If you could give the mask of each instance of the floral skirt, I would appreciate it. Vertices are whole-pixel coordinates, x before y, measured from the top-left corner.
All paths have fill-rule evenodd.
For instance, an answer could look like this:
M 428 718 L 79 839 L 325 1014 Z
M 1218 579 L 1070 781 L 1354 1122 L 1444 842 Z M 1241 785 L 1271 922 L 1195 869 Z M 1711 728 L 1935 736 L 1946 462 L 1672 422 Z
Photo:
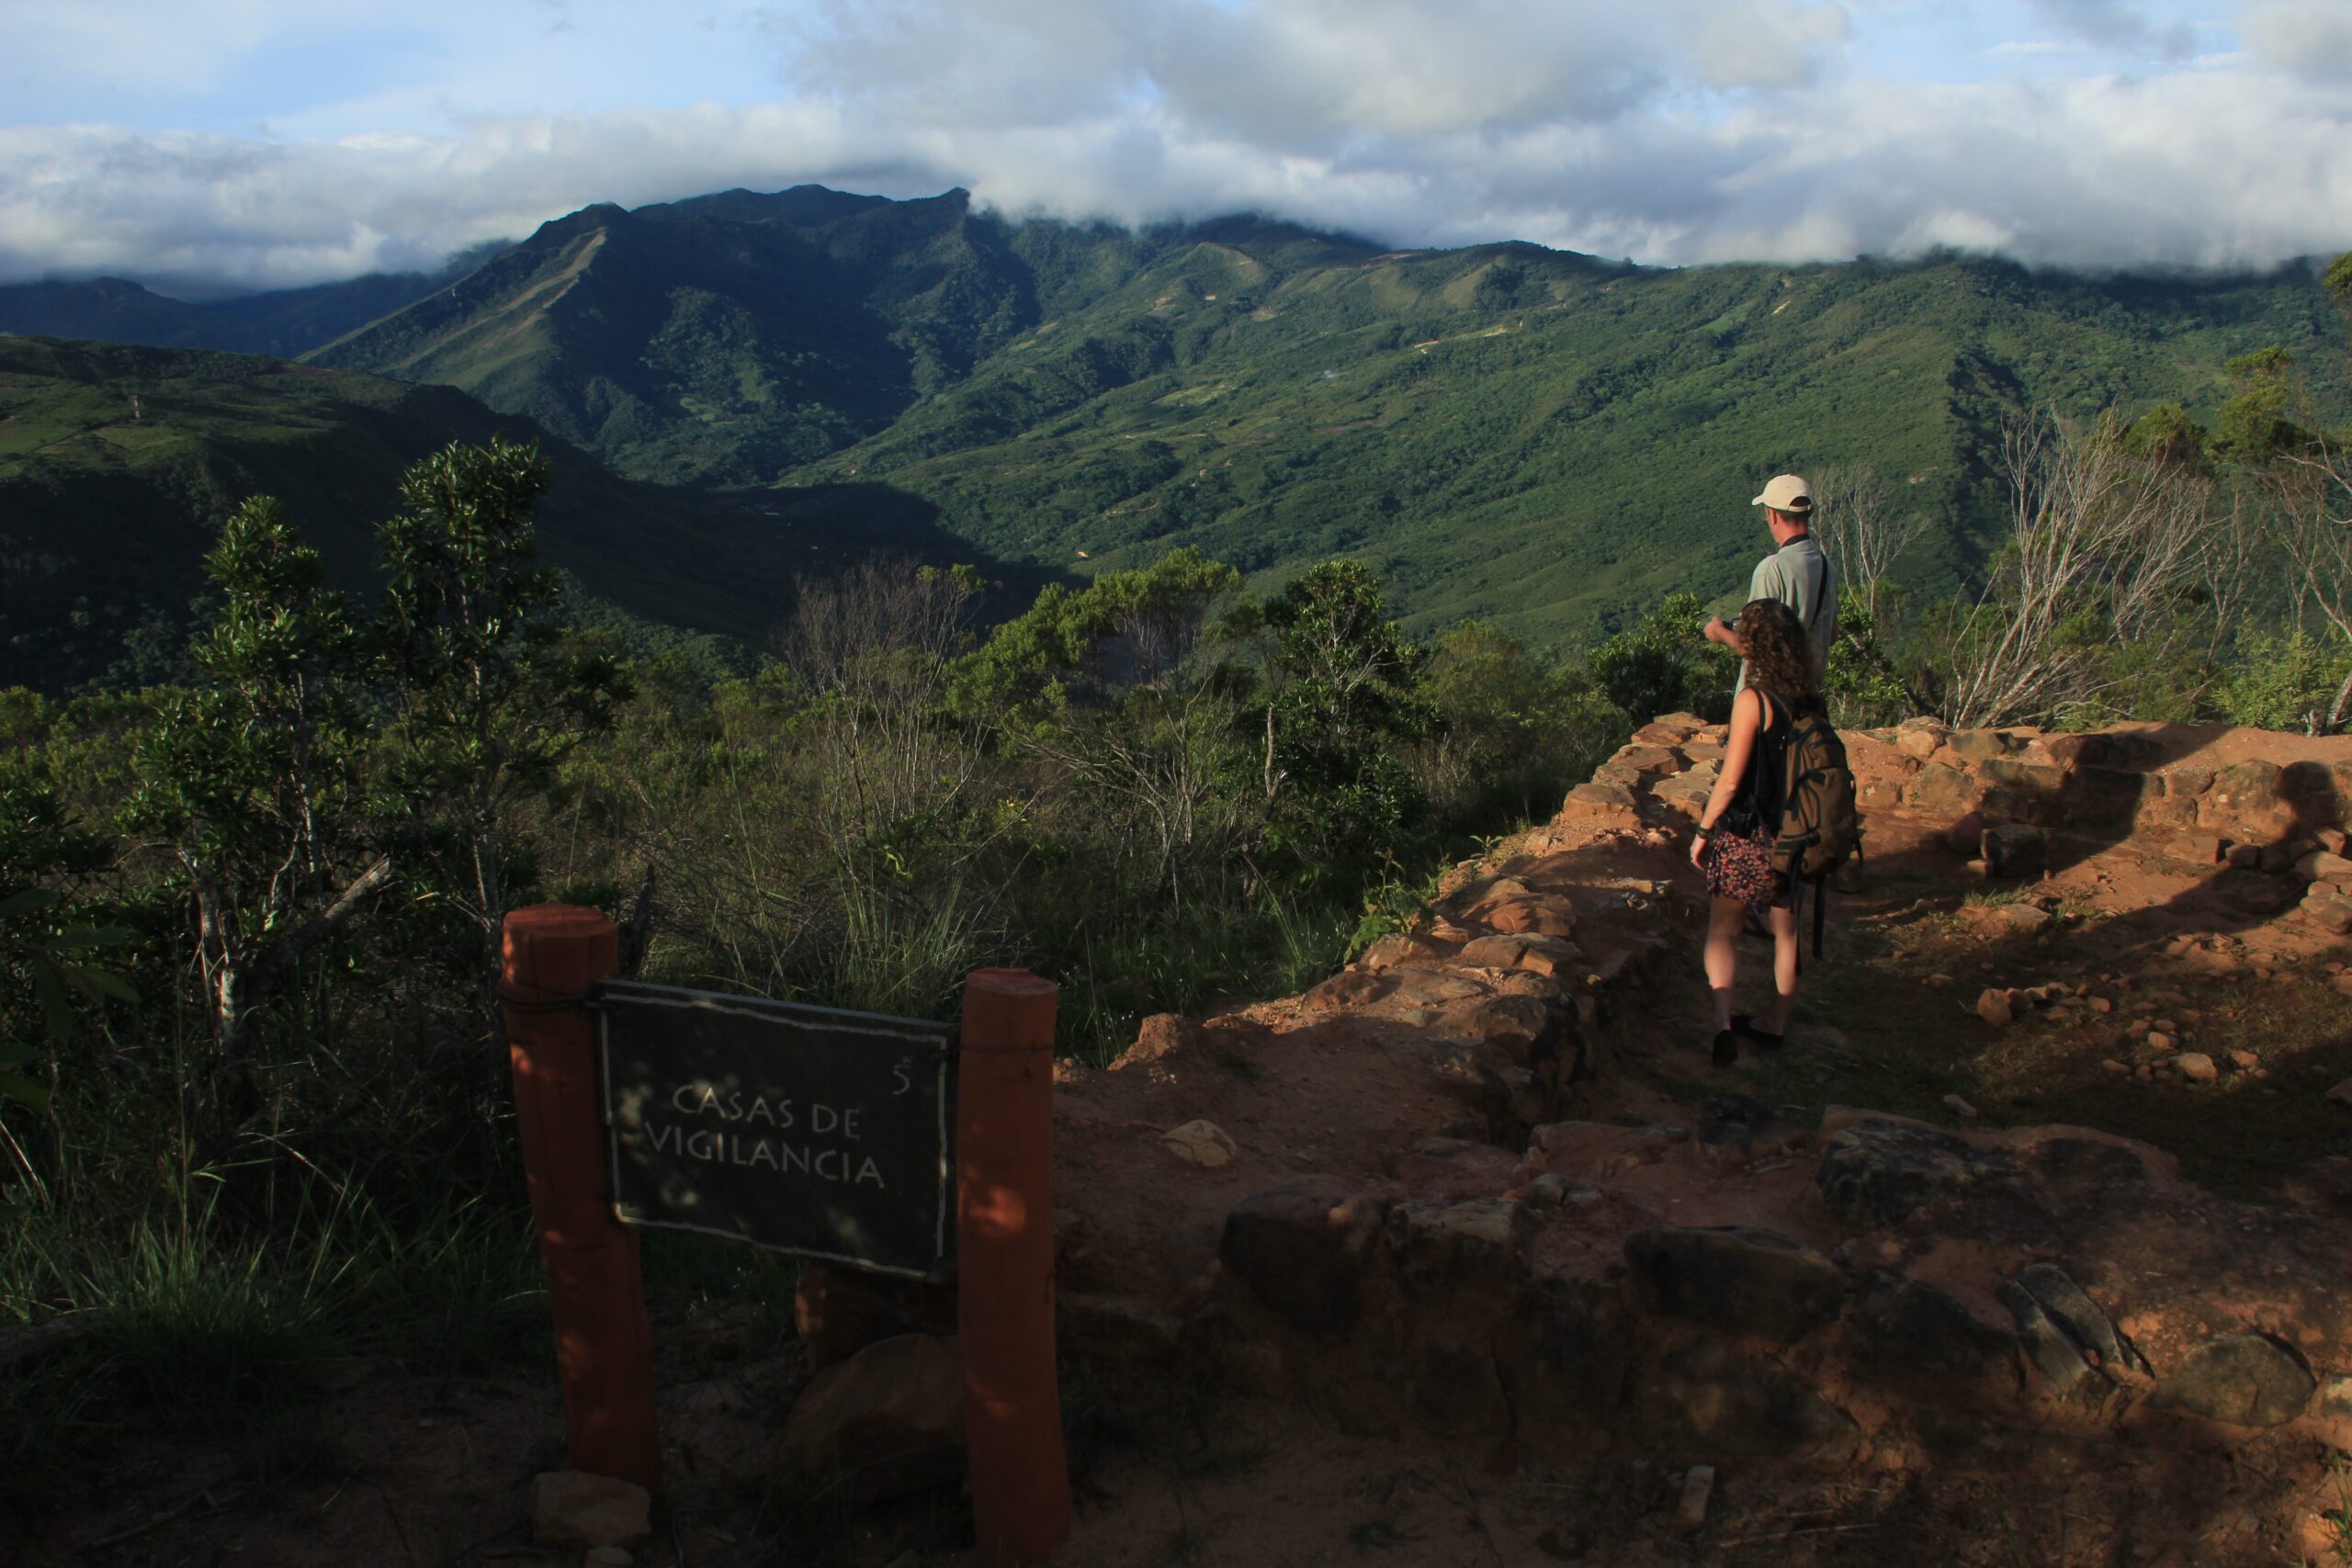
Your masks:
M 1770 868 L 1771 836 L 1761 828 L 1747 839 L 1727 834 L 1711 837 L 1702 854 L 1702 871 L 1710 895 L 1735 900 L 1758 911 L 1787 903 L 1787 880 Z

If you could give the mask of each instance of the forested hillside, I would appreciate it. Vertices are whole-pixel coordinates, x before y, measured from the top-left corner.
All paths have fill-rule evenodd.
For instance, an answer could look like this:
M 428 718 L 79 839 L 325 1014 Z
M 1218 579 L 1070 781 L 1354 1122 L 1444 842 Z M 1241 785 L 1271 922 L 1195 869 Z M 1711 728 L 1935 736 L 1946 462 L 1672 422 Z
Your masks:
M 1143 565 L 1180 544 L 1238 566 L 1268 587 L 1338 553 L 1373 566 L 1416 631 L 1482 615 L 1544 649 L 1587 648 L 1676 589 L 1735 592 L 1758 545 L 1747 497 L 1778 469 L 1873 469 L 1928 526 L 1895 576 L 1935 594 L 1974 581 L 1987 546 L 2009 526 L 1996 460 L 2004 420 L 2035 410 L 2079 417 L 2174 402 L 2208 423 L 2233 391 L 2226 362 L 2273 344 L 2291 353 L 2325 423 L 2352 408 L 2345 325 L 2307 266 L 2233 278 L 2079 277 L 1953 254 L 1905 263 L 1644 268 L 1515 243 L 1414 253 L 1246 217 L 1135 231 L 976 212 L 962 191 L 906 202 L 808 187 L 574 212 L 421 299 L 385 277 L 194 308 L 115 284 L 52 286 L 33 317 L 28 290 L 0 290 L 0 324 L 71 321 L 96 335 L 245 344 L 239 322 L 368 322 L 310 353 L 315 364 L 455 386 L 577 445 L 630 479 L 704 490 L 786 490 L 761 499 L 827 536 L 882 543 L 911 536 L 1030 579 Z
M 133 685 L 173 676 L 189 631 L 189 602 L 206 586 L 200 564 L 228 514 L 249 495 L 276 495 L 322 552 L 330 581 L 355 590 L 372 581 L 375 529 L 406 466 L 453 441 L 482 442 L 500 430 L 526 441 L 539 434 L 527 420 L 495 412 L 458 391 L 239 355 L 0 337 L 0 682 L 54 692 L 92 680 Z M 616 479 L 588 455 L 542 436 L 555 479 L 540 515 L 547 554 L 638 634 L 651 625 L 763 643 L 781 618 L 796 575 L 833 570 L 876 543 L 920 557 L 959 554 L 925 528 L 920 508 L 895 513 L 889 533 L 864 526 L 854 543 L 835 539 L 783 501 L 697 495 Z

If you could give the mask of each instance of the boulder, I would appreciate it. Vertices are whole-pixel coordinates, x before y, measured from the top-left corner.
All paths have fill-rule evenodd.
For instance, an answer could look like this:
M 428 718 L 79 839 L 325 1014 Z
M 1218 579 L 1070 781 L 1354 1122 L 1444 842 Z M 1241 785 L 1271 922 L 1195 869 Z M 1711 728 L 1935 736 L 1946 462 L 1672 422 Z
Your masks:
M 1911 778 L 1904 792 L 1904 800 L 1911 809 L 1929 817 L 1957 817 L 1973 807 L 1981 786 L 1972 773 L 1938 763 L 1926 766 Z
M 2231 764 L 2217 771 L 2206 799 L 2217 810 L 2226 815 L 2242 818 L 2265 816 L 2277 809 L 2281 800 L 2280 787 L 2283 772 L 2279 764 L 2258 759 Z
M 1954 1134 L 1919 1124 L 1866 1118 L 1837 1130 L 1827 1137 L 1814 1178 L 1830 1212 L 1849 1225 L 1871 1229 L 1903 1225 L 1924 1211 L 1981 1205 L 2001 1211 L 2001 1217 L 2043 1213 L 2015 1158 L 2005 1151 L 1980 1148 Z
M 2112 1375 L 2127 1372 L 2146 1373 L 2149 1369 L 2133 1346 L 2116 1329 L 2109 1316 L 2061 1266 L 2047 1261 L 2027 1267 L 2009 1283 L 2030 1299 L 2064 1335 L 2086 1364 Z M 2004 1304 L 2015 1307 L 2006 1295 Z
M 2218 1066 L 2209 1055 L 2198 1052 L 2184 1052 L 2173 1056 L 2172 1066 L 2188 1081 L 2193 1083 L 2209 1083 L 2216 1081 L 2220 1076 Z
M 1711 1338 L 1667 1351 L 1656 1364 L 1635 1372 L 1628 1393 L 1634 1432 L 1652 1449 L 1681 1458 L 1720 1462 L 1728 1460 L 1773 1460 L 1833 1470 L 1849 1463 L 1859 1450 L 1861 1433 L 1849 1415 L 1821 1398 L 1806 1382 L 1773 1359 L 1748 1357 L 1728 1341 Z
M 2304 883 L 2334 883 L 2352 878 L 2352 859 L 2323 849 L 2306 853 L 2293 863 L 2296 874 Z
M 2314 924 L 2332 934 L 2340 935 L 2352 934 L 2352 899 L 2324 886 L 2315 888 L 2302 901 L 2300 907 L 2301 913 Z
M 1830 1259 L 1778 1233 L 1745 1224 L 1717 1227 L 1656 1226 L 1633 1233 L 1624 1244 L 1629 1280 L 1637 1304 L 1651 1313 L 1701 1323 L 1727 1334 L 1790 1344 L 1837 1318 L 1844 1299 L 1844 1280 Z
M 636 1546 L 650 1539 L 650 1496 L 646 1488 L 616 1478 L 573 1471 L 542 1472 L 534 1478 L 532 1488 L 533 1540 L 539 1545 L 597 1548 Z
M 1505 1436 L 1512 1429 L 1512 1410 L 1498 1376 L 1492 1353 L 1451 1325 L 1440 1325 L 1418 1338 L 1408 1350 L 1406 1364 L 1406 1401 L 1425 1424 L 1441 1434 Z
M 2007 756 L 2012 749 L 2012 736 L 2007 731 L 1980 729 L 1953 731 L 1946 738 L 1946 744 L 1955 755 L 1973 762 L 1980 762 Z
M 1310 988 L 1301 999 L 1308 1010 L 1317 1011 L 1339 1011 L 1366 1006 L 1379 1001 L 1396 989 L 1397 980 L 1375 971 L 1351 968 L 1333 976 Z
M 2005 1027 L 2014 1021 L 2016 1011 L 2012 990 L 1989 987 L 1981 992 L 1973 1010 L 1982 1020 L 1996 1028 Z
M 815 1369 L 843 1359 L 876 1342 L 911 1333 L 952 1334 L 956 1314 L 953 1284 L 888 1277 L 804 1260 L 799 1269 L 794 1303 L 797 1333 Z
M 1179 1158 L 1190 1164 L 1208 1168 L 1219 1168 L 1230 1163 L 1238 1152 L 1236 1142 L 1219 1127 L 1204 1120 L 1193 1120 L 1162 1134 L 1162 1145 Z
M 1248 1198 L 1228 1213 L 1220 1237 L 1218 1257 L 1226 1269 L 1247 1282 L 1260 1301 L 1295 1327 L 1311 1333 L 1347 1329 L 1362 1315 L 1366 1272 L 1377 1258 L 1385 1235 L 1387 1202 L 1329 1182 L 1287 1184 Z
M 1980 852 L 1991 875 L 2006 877 L 2018 877 L 2040 874 L 2049 865 L 2048 839 L 2042 829 L 2025 822 L 1999 822 L 1987 827 L 1981 836 Z
M 1928 1282 L 1884 1272 L 1871 1273 L 1856 1296 L 1846 1343 L 1864 1374 L 1900 1389 L 1939 1394 L 1951 1388 L 1982 1385 L 1996 1393 L 2017 1386 L 2018 1342 L 2015 1334 L 1979 1320 L 1955 1297 Z
M 1784 1117 L 1748 1095 L 1729 1092 L 1708 1097 L 1699 1105 L 1698 1148 L 1702 1163 L 1720 1174 L 1761 1159 L 1800 1151 L 1811 1144 L 1811 1130 Z
M 1387 1213 L 1386 1233 L 1402 1278 L 1408 1288 L 1424 1294 L 1457 1284 L 1476 1284 L 1523 1278 L 1527 1272 L 1537 1220 L 1533 1210 L 1513 1199 L 1486 1199 L 1447 1203 L 1399 1203 Z
M 1535 1280 L 1521 1296 L 1499 1338 L 1498 1359 L 1523 1419 L 1587 1434 L 1596 1425 L 1605 1427 L 1616 1421 L 1633 1356 L 1634 1335 L 1621 1292 L 1600 1280 L 1550 1278 Z
M 1981 811 L 1971 810 L 1962 815 L 1942 835 L 1942 842 L 1947 850 L 1964 858 L 1974 859 L 1982 854 L 1982 838 L 1987 824 Z
M 2233 1426 L 2257 1428 L 2278 1427 L 2301 1416 L 2316 1393 L 2317 1383 L 2301 1357 L 2279 1342 L 2259 1334 L 2236 1334 L 2212 1339 L 2192 1350 L 2183 1362 L 2158 1382 L 2154 1402 Z
M 963 1375 L 956 1340 L 947 1337 L 908 1335 L 876 1343 L 812 1379 L 790 1411 L 776 1453 L 776 1469 L 788 1489 L 798 1491 L 841 1485 L 854 1501 L 870 1502 L 953 1483 L 963 1472 Z

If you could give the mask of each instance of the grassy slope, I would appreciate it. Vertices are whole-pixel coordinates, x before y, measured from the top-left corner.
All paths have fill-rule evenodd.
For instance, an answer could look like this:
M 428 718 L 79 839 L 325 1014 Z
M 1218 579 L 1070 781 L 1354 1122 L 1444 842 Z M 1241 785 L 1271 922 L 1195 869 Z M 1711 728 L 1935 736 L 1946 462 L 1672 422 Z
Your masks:
M 1485 614 L 1541 645 L 1571 641 L 1679 586 L 1735 590 L 1758 547 L 1747 496 L 1775 469 L 1862 462 L 1909 480 L 1908 496 L 1942 524 L 1909 570 L 1928 586 L 1961 576 L 2000 516 L 1984 462 L 2002 412 L 2046 402 L 2074 414 L 2171 398 L 2209 412 L 2227 392 L 2222 362 L 2266 341 L 2288 342 L 2341 393 L 2345 333 L 2307 276 L 2105 287 L 1984 263 L 1626 272 L 1519 245 L 1286 270 L 1205 243 L 1159 261 L 1111 297 L 1023 338 L 958 389 L 916 406 L 888 432 L 802 472 L 812 479 L 855 471 L 937 502 L 945 526 L 1005 556 L 1110 570 L 1188 543 L 1273 579 L 1329 553 L 1358 553 L 1379 567 L 1419 625 Z
M 0 338 L 0 682 L 55 689 L 101 674 L 121 655 L 124 637 L 150 622 L 161 646 L 175 646 L 220 520 L 248 494 L 274 493 L 324 553 L 334 579 L 355 591 L 370 585 L 374 526 L 390 509 L 397 479 L 407 464 L 453 440 L 483 441 L 501 429 L 523 440 L 540 435 L 526 421 L 494 412 L 458 391 L 242 355 L 30 338 Z M 889 544 L 939 559 L 964 554 L 933 532 L 920 505 L 857 506 L 830 495 L 734 498 L 689 495 L 616 479 L 584 454 L 548 439 L 556 480 L 540 515 L 545 550 L 595 595 L 643 618 L 757 641 L 780 619 L 796 575 L 840 564 L 850 545 L 807 522 L 810 501 L 875 520 Z

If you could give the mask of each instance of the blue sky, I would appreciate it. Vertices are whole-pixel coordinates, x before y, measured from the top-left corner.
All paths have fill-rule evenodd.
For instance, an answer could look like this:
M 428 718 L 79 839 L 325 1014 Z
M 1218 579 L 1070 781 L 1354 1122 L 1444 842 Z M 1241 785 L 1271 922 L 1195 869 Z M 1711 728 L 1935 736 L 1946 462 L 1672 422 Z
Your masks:
M 1417 245 L 1512 237 L 1655 263 L 1828 258 L 1954 244 L 2084 267 L 2252 265 L 2352 245 L 2352 0 L 692 0 L 673 18 L 614 0 L 0 1 L 0 281 L 114 272 L 194 292 L 285 285 L 419 265 L 601 199 L 636 205 L 740 185 L 768 189 L 808 180 L 903 197 L 960 185 L 1002 210 L 1132 220 L 1252 209 Z

